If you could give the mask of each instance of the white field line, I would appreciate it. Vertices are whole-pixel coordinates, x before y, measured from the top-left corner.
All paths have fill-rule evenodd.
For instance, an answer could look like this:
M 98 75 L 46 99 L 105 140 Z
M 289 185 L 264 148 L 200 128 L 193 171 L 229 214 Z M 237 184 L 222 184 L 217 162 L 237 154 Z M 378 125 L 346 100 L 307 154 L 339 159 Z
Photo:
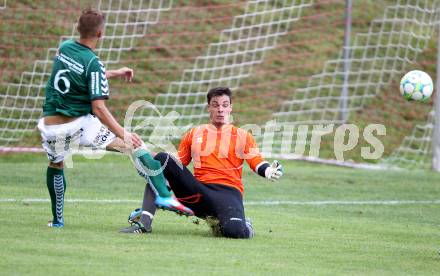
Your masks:
M 245 205 L 252 206 L 266 206 L 289 205 L 323 206 L 332 205 L 427 205 L 440 204 L 440 200 L 377 200 L 355 201 L 333 200 L 326 200 L 324 201 L 248 201 L 244 202 Z M 65 202 L 72 203 L 109 203 L 120 204 L 133 203 L 140 204 L 142 199 L 137 200 L 125 199 L 66 199 Z M 29 198 L 25 199 L 5 198 L 0 198 L 0 203 L 12 202 L 23 203 L 43 203 L 50 202 L 50 198 Z

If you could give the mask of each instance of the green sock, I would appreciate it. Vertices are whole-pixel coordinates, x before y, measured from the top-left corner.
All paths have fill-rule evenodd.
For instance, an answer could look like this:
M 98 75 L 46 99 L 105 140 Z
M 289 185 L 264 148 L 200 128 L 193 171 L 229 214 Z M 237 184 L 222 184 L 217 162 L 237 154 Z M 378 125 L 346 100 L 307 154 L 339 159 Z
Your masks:
M 53 217 L 53 223 L 64 222 L 63 216 L 64 200 L 64 196 L 66 187 L 66 183 L 63 169 L 59 169 L 51 167 L 48 167 L 47 172 L 47 185 L 51 200 L 52 213 Z
M 150 170 L 159 170 L 161 167 L 161 163 L 158 161 L 152 158 L 152 157 L 146 150 L 140 149 L 134 153 L 135 158 L 138 158 L 142 164 Z M 163 172 L 161 172 L 157 175 L 153 176 L 148 176 L 159 195 L 161 197 L 170 197 L 171 195 L 170 191 L 168 189 L 166 184 L 166 180 L 163 174 Z

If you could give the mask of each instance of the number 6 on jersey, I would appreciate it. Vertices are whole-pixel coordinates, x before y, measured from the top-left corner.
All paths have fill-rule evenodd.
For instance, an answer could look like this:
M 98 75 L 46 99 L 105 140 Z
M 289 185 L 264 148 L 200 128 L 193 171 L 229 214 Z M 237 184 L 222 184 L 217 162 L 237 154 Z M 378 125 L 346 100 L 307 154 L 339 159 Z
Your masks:
M 59 92 L 62 94 L 65 94 L 69 92 L 70 86 L 70 81 L 66 77 L 62 77 L 61 75 L 66 72 L 70 72 L 70 70 L 66 69 L 64 70 L 59 70 L 55 76 L 54 79 L 54 88 Z M 65 89 L 63 90 L 60 89 L 59 84 L 60 81 L 62 81 L 64 85 Z

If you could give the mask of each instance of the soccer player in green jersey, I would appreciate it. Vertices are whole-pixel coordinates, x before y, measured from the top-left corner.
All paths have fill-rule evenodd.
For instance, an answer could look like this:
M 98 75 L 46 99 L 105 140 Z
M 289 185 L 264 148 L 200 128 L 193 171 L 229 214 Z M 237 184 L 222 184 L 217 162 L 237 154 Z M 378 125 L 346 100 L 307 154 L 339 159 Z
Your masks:
M 94 51 L 104 31 L 105 18 L 103 13 L 89 9 L 83 12 L 79 18 L 77 28 L 81 38 L 77 41 L 69 40 L 62 43 L 55 57 L 51 76 L 46 87 L 46 97 L 43 107 L 43 118 L 39 119 L 38 127 L 41 133 L 43 146 L 49 159 L 49 165 L 47 169 L 47 185 L 51 199 L 53 220 L 49 222 L 48 227 L 64 227 L 64 218 L 63 214 L 66 183 L 63 170 L 65 157 L 74 146 L 82 146 L 113 151 L 130 152 L 134 158 L 139 174 L 152 184 L 157 193 L 155 203 L 158 207 L 188 215 L 193 215 L 193 211 L 179 203 L 167 188 L 164 176 L 160 171 L 161 165 L 159 161 L 154 160 L 144 147 L 144 143 L 137 134 L 127 132 L 116 120 L 108 110 L 105 103 L 109 96 L 110 92 L 107 78 L 124 77 L 127 81 L 131 81 L 133 77 L 133 70 L 126 67 L 115 70 L 106 70 L 104 65 Z

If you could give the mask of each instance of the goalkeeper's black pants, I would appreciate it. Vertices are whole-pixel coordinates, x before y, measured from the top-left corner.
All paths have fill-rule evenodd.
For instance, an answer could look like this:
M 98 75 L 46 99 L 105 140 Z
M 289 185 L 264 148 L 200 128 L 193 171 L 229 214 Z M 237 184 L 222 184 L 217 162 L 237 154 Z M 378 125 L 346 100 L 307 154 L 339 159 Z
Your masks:
M 192 209 L 197 217 L 204 219 L 208 217 L 213 217 L 218 219 L 220 224 L 221 233 L 224 237 L 235 238 L 248 238 L 252 235 L 246 226 L 242 195 L 237 189 L 217 183 L 207 184 L 200 183 L 187 168 L 181 164 L 176 162 L 169 154 L 161 152 L 157 154 L 154 158 L 160 162 L 164 168 L 164 175 L 178 200 L 186 206 Z

